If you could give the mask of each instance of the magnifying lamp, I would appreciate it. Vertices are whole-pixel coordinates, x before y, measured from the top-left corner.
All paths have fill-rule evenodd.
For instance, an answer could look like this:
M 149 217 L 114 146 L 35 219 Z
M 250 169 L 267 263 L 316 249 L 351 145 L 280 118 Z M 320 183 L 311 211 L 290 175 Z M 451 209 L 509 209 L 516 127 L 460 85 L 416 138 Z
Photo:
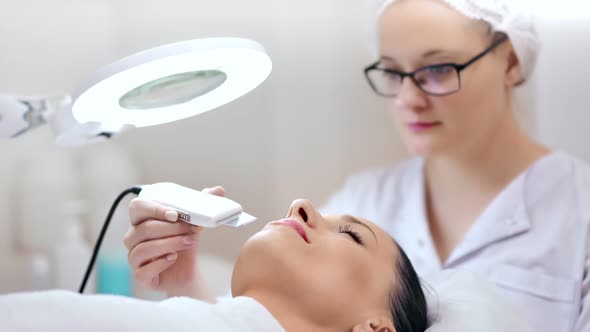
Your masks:
M 178 42 L 143 51 L 122 59 L 97 71 L 72 94 L 54 97 L 34 97 L 24 98 L 0 95 L 0 137 L 15 137 L 41 125 L 50 124 L 59 145 L 76 145 L 105 140 L 130 128 L 151 126 L 184 119 L 219 107 L 244 95 L 260 85 L 271 74 L 272 62 L 262 46 L 255 41 L 235 38 L 209 38 Z

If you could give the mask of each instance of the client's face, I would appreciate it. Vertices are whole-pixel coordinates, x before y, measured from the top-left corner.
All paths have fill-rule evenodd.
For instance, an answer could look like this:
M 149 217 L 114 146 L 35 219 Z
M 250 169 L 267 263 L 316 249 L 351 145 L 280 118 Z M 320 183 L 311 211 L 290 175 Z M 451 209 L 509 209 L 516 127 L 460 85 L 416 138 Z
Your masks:
M 242 249 L 234 270 L 232 285 L 233 296 L 238 296 L 255 289 L 259 292 L 267 292 L 277 299 L 289 299 L 291 313 L 309 317 L 321 325 L 340 327 L 344 330 L 376 313 L 385 317 L 389 317 L 388 295 L 394 282 L 394 266 L 398 256 L 398 251 L 393 241 L 386 233 L 369 221 L 344 215 L 321 216 L 307 200 L 298 200 L 293 202 L 285 219 L 270 223 L 246 242 Z

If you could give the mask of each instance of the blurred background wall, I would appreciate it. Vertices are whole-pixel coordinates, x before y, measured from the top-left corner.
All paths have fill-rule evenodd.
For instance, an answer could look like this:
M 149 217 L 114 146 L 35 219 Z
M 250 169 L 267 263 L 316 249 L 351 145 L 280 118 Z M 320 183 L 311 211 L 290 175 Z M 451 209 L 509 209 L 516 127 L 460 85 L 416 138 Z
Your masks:
M 362 68 L 375 58 L 370 52 L 370 0 L 336 1 L 206 0 L 103 0 L 91 1 L 57 0 L 0 1 L 0 92 L 20 95 L 48 95 L 74 91 L 78 83 L 99 67 L 137 51 L 175 41 L 205 37 L 228 36 L 252 38 L 263 44 L 273 60 L 273 71 L 269 79 L 250 94 L 216 110 L 187 120 L 129 132 L 108 143 L 76 149 L 64 149 L 55 146 L 51 132 L 45 127 L 19 139 L 0 142 L 0 292 L 31 289 L 31 270 L 47 257 L 51 276 L 51 254 L 63 237 L 64 221 L 74 214 L 83 221 L 84 237 L 92 243 L 116 193 L 132 184 L 169 181 L 195 188 L 224 185 L 227 195 L 265 222 L 284 216 L 292 199 L 306 197 L 319 205 L 351 174 L 369 166 L 398 162 L 407 155 L 393 131 L 383 101 L 373 95 L 362 74 Z M 565 16 L 558 19 L 540 19 L 539 26 L 544 48 L 535 78 L 518 93 L 519 116 L 527 129 L 545 143 L 590 161 L 586 130 L 590 114 L 587 104 L 590 48 L 590 18 Z M 257 223 L 241 229 L 220 228 L 203 232 L 200 252 L 211 257 L 208 278 L 223 288 L 230 278 L 225 272 L 237 256 L 242 243 L 263 224 Z M 122 251 L 121 240 L 127 227 L 126 207 L 123 203 L 107 237 L 108 247 Z M 34 195 L 35 189 L 48 195 Z M 71 204 L 82 199 L 86 204 Z M 577 6 L 584 2 L 570 1 Z

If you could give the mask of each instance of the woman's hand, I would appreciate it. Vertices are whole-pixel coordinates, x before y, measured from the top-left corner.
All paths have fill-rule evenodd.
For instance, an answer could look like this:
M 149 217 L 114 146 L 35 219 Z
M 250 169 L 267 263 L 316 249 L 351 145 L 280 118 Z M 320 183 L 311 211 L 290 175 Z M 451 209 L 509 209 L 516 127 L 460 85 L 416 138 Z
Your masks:
M 198 240 L 202 227 L 192 225 L 178 220 L 178 214 L 175 210 L 151 201 L 138 198 L 131 201 L 129 208 L 131 226 L 124 238 L 124 243 L 129 251 L 128 259 L 131 267 L 134 271 L 135 279 L 143 286 L 152 290 L 164 291 L 169 296 L 187 296 L 211 302 L 213 300 L 201 277 L 198 265 Z M 206 188 L 202 191 L 219 196 L 224 196 L 224 189 L 220 187 Z

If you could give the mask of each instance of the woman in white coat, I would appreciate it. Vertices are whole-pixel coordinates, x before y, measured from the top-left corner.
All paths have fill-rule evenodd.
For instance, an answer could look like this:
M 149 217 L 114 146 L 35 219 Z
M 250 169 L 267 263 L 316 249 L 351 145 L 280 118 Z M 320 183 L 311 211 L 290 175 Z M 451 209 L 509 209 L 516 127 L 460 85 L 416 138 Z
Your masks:
M 513 89 L 528 79 L 535 63 L 538 47 L 532 19 L 517 7 L 517 1 L 399 0 L 385 2 L 379 13 L 379 61 L 365 69 L 368 81 L 377 94 L 390 98 L 391 115 L 406 147 L 416 157 L 396 167 L 370 170 L 350 178 L 323 208 L 322 212 L 348 213 L 373 220 L 386 230 L 404 247 L 420 275 L 424 276 L 448 268 L 468 269 L 481 273 L 498 286 L 507 299 L 520 306 L 541 331 L 590 331 L 590 170 L 587 165 L 562 152 L 551 151 L 530 138 L 517 123 L 513 106 Z

